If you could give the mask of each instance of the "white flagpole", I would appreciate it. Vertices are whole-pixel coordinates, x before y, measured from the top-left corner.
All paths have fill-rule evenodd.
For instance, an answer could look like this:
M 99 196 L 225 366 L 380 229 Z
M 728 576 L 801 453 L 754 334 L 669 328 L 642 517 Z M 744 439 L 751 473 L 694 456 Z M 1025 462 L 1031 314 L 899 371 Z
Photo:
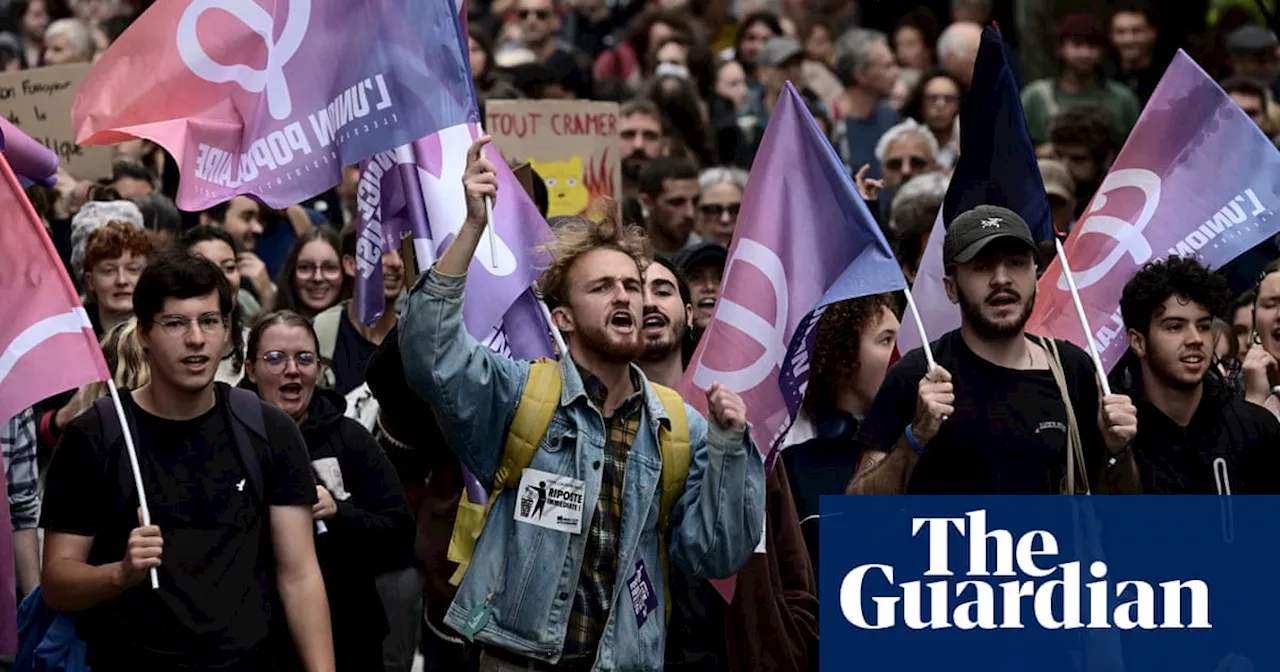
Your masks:
M 567 346 L 562 335 L 554 323 L 548 307 L 541 298 L 536 298 L 543 315 L 561 358 L 568 355 Z
M 142 526 L 151 526 L 151 517 L 144 490 L 135 446 L 130 426 L 125 415 L 117 387 L 112 379 L 108 378 L 106 382 L 123 434 L 142 514 Z M 157 568 L 150 568 L 149 573 L 152 589 L 159 589 L 159 584 Z
M 1065 251 L 1060 240 L 1055 235 L 1055 244 L 1058 257 L 1061 264 L 1062 274 L 1066 278 L 1071 296 L 1088 345 L 1088 350 L 1098 375 L 1104 396 L 1108 396 L 1112 394 L 1106 372 L 1101 362 L 1089 323 L 1085 314 Z
M 498 266 L 496 260 L 496 233 L 494 229 L 493 213 L 494 203 L 493 197 L 486 196 L 485 200 L 487 224 L 485 231 L 489 238 L 489 247 L 491 258 L 491 267 L 496 269 Z M 477 122 L 477 129 L 481 136 L 486 135 L 481 123 Z
M 904 291 L 913 320 L 921 341 L 921 346 L 926 358 L 929 374 L 925 374 L 929 376 L 936 365 L 931 349 L 930 342 L 925 331 L 918 309 L 914 301 L 910 287 L 905 287 Z M 907 353 L 898 353 L 904 355 Z

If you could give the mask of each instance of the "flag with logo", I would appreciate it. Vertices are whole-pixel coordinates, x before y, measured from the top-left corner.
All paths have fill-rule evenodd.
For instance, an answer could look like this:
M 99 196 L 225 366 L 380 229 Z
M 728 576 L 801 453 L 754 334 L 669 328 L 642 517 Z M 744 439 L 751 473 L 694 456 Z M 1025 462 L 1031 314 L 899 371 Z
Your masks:
M 153 5 L 112 45 L 78 90 L 71 115 L 79 144 L 111 144 L 137 137 L 157 142 L 177 160 L 182 178 L 176 202 L 185 210 L 201 210 L 239 194 L 253 195 L 272 207 L 287 207 L 339 183 L 342 167 L 456 124 L 477 119 L 474 103 L 458 99 L 472 94 L 467 51 L 455 48 L 466 43 L 453 1 L 367 0 L 358 3 L 306 0 L 211 2 L 203 0 L 169 0 Z
M 1186 53 L 1179 51 L 1166 71 L 1106 178 L 1064 245 L 1103 366 L 1110 369 L 1129 347 L 1118 305 L 1124 285 L 1145 262 L 1173 255 L 1193 257 L 1216 270 L 1256 245 L 1280 232 L 1280 219 L 1275 216 L 1280 199 L 1280 151 L 1219 86 Z M 1056 260 L 1039 280 L 1037 301 L 1027 330 L 1067 339 L 1083 347 L 1087 344 L 1060 266 Z
M 358 234 L 355 297 L 359 319 L 370 324 L 380 315 L 384 305 L 380 257 L 383 250 L 398 249 L 402 237 L 412 236 L 419 269 L 426 270 L 454 239 L 467 215 L 462 179 L 467 151 L 480 132 L 475 123 L 455 125 L 396 150 L 381 153 L 363 163 L 358 188 L 357 220 Z M 508 342 L 512 354 L 522 359 L 550 355 L 548 332 L 536 302 L 520 305 L 521 312 L 533 305 L 537 321 L 513 316 L 512 325 L 503 325 L 504 315 L 545 269 L 547 258 L 539 249 L 552 234 L 534 203 L 492 144 L 485 151 L 499 172 L 499 191 L 493 207 L 493 226 L 486 229 L 471 264 L 463 319 L 472 335 L 503 353 Z
M 769 465 L 778 444 L 803 400 L 817 321 L 816 310 L 836 301 L 904 289 L 905 282 L 891 249 L 839 159 L 793 86 L 788 83 L 768 124 L 743 199 L 742 207 L 726 264 L 721 293 L 714 314 L 678 388 L 683 397 L 706 416 L 706 389 L 716 382 L 743 396 L 754 436 Z M 716 586 L 731 601 L 733 582 Z
M 947 193 L 922 257 L 912 293 L 927 335 L 931 340 L 960 327 L 960 310 L 947 297 L 943 283 L 942 249 L 947 224 L 960 214 L 976 206 L 985 204 L 1006 207 L 1022 216 L 1037 241 L 1049 240 L 1053 235 L 1052 217 L 1022 108 L 1018 84 L 1002 39 L 994 29 L 984 28 L 976 61 L 972 85 L 963 102 L 960 127 L 962 152 L 950 181 Z M 905 328 L 899 331 L 898 349 L 903 354 L 922 345 L 917 329 Z
M 0 321 L 0 423 L 4 423 L 39 400 L 91 382 L 106 380 L 109 374 L 90 321 L 41 221 L 28 200 L 8 162 L 8 148 L 0 163 L 0 306 L 4 306 L 4 319 Z M 0 532 L 0 629 L 0 655 L 17 653 L 17 642 L 14 571 L 10 527 L 6 524 Z M 0 519 L 8 520 L 8 498 L 0 498 Z M 6 140 L 14 139 L 6 132 Z

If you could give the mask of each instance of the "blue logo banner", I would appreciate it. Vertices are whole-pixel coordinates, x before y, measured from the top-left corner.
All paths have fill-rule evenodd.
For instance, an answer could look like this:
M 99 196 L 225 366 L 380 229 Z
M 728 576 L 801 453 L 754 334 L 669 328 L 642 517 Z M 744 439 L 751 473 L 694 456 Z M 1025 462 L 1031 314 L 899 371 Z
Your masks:
M 1277 620 L 1265 615 L 1280 602 L 1280 585 L 1272 576 L 1280 550 L 1280 497 L 957 497 L 901 496 L 821 498 L 820 661 L 822 670 L 993 672 L 1247 672 L 1280 669 Z

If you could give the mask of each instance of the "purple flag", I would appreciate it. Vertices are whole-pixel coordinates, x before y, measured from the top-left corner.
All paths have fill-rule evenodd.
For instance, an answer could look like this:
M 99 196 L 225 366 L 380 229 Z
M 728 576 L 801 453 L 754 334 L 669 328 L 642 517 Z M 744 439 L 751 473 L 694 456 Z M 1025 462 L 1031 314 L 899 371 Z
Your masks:
M 24 189 L 33 184 L 45 187 L 53 187 L 56 182 L 56 173 L 58 166 L 58 158 L 55 153 L 28 136 L 5 118 L 0 118 L 0 149 Z
M 715 381 L 743 396 L 754 432 L 768 461 L 804 396 L 817 317 L 814 311 L 839 300 L 903 289 L 906 284 L 890 248 L 831 145 L 822 134 L 796 90 L 788 83 L 767 126 L 746 190 L 723 279 L 721 297 L 709 325 L 678 389 L 686 401 L 707 414 L 705 391 Z M 735 582 L 714 582 L 721 594 L 731 601 Z
M 71 112 L 80 144 L 111 144 L 135 137 L 153 140 L 170 152 L 178 163 L 182 178 L 176 202 L 185 210 L 200 210 L 239 194 L 251 194 L 273 207 L 286 207 L 338 184 L 342 167 L 454 125 L 478 120 L 459 8 L 452 0 L 288 0 L 258 1 L 168 0 L 154 4 L 113 44 L 80 87 Z
M 1192 257 L 1216 269 L 1280 231 L 1276 210 L 1280 200 L 1280 151 L 1235 103 L 1190 57 L 1180 51 L 1165 73 L 1112 168 L 1064 246 L 1104 367 L 1109 369 L 1129 347 L 1118 305 L 1124 285 L 1145 262 L 1170 255 Z M 1058 261 L 1053 262 L 1038 283 L 1038 300 L 1027 329 L 1067 339 L 1083 347 L 1087 344 Z

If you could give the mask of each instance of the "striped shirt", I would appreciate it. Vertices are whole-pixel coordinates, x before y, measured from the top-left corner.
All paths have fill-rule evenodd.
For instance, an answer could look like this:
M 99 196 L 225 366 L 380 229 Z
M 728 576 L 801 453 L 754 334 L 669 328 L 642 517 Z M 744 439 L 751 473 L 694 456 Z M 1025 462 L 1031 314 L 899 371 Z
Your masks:
M 26 409 L 0 427 L 0 445 L 3 455 L 10 510 L 12 529 L 17 530 L 36 528 L 39 519 L 40 503 L 37 491 L 38 483 L 38 470 L 36 458 L 37 439 L 35 415 L 33 409 Z

